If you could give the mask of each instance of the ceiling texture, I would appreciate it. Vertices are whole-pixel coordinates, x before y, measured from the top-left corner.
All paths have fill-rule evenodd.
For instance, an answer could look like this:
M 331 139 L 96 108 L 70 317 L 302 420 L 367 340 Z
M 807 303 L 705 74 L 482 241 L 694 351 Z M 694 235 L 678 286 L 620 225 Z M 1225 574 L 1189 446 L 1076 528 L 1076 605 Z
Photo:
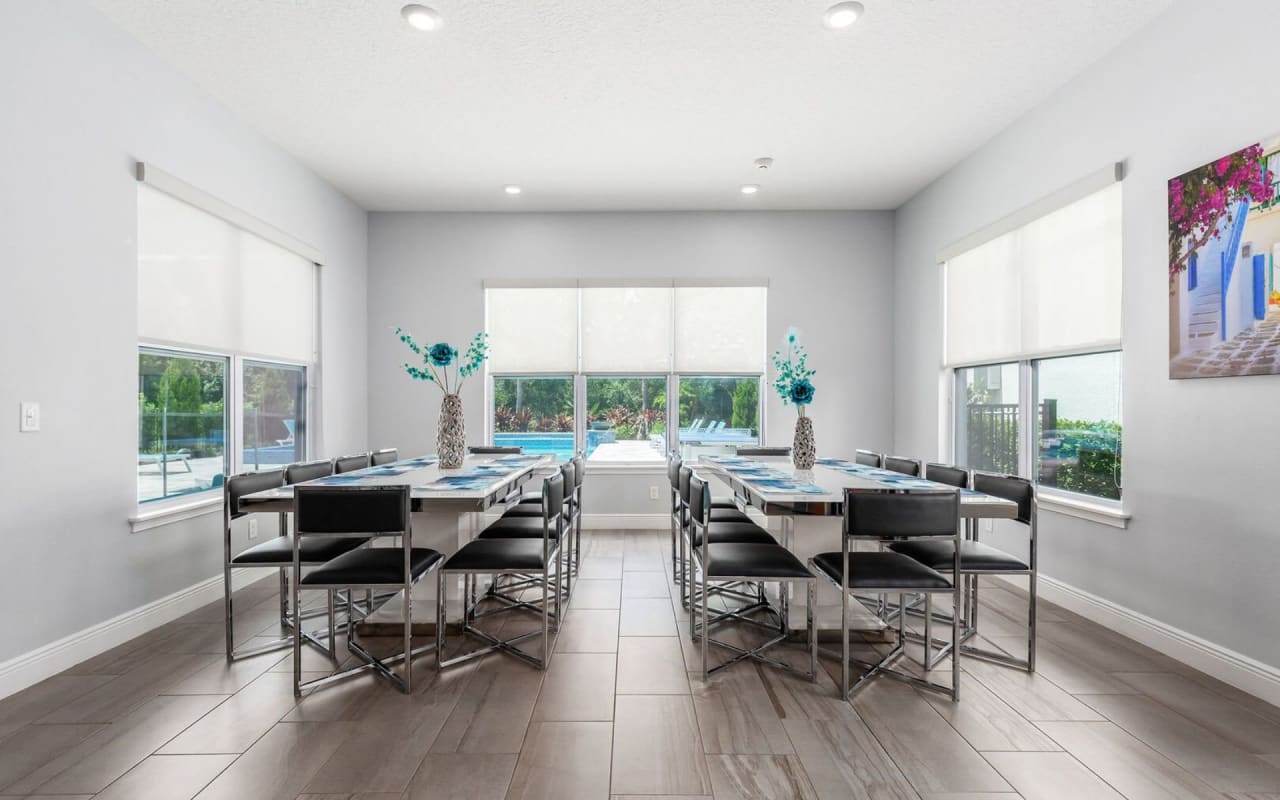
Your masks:
M 866 14 L 850 28 L 833 32 L 820 24 L 830 0 L 422 0 L 440 12 L 445 24 L 435 32 L 414 31 L 400 17 L 401 0 L 93 0 L 96 7 L 276 143 L 370 210 L 893 209 L 1170 6 L 1167 0 L 864 0 Z M 758 172 L 751 163 L 762 155 L 776 159 L 772 170 Z M 746 182 L 762 185 L 750 198 L 738 191 Z M 519 197 L 503 193 L 506 183 L 524 187 Z

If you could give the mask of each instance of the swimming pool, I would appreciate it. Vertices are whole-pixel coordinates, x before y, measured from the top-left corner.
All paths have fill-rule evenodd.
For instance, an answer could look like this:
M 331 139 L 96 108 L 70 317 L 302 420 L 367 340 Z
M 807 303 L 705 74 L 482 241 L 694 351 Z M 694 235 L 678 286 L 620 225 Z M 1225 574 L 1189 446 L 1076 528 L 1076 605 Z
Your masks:
M 556 456 L 557 460 L 564 461 L 570 460 L 574 454 L 574 434 L 570 432 L 560 433 L 500 433 L 494 432 L 493 437 L 494 446 L 522 446 L 524 453 L 539 454 L 551 454 Z M 614 431 L 587 430 L 587 439 L 586 454 L 589 458 L 600 444 L 615 441 Z

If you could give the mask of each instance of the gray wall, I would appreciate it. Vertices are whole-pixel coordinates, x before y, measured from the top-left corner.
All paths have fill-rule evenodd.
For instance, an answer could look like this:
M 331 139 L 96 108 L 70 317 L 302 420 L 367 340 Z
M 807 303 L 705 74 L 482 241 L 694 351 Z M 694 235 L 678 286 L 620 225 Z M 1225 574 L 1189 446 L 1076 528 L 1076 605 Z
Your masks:
M 1072 585 L 1273 665 L 1280 664 L 1280 637 L 1273 635 L 1280 542 L 1275 513 L 1276 402 L 1280 397 L 1280 376 L 1171 382 L 1167 377 L 1168 333 L 1166 180 L 1280 129 L 1280 106 L 1274 102 L 1274 64 L 1260 32 L 1239 38 L 1205 35 L 1276 17 L 1273 0 L 1226 0 L 1216 3 L 1181 3 L 898 210 L 895 255 L 896 450 L 929 458 L 939 455 L 939 366 L 941 362 L 941 273 L 934 260 L 939 248 L 1113 161 L 1126 160 L 1129 173 L 1124 183 L 1124 396 L 1125 504 L 1134 516 L 1128 530 L 1120 530 L 1051 513 L 1042 514 L 1042 572 Z
M 0 421 L 0 547 L 6 567 L 0 591 L 7 613 L 0 644 L 0 662 L 211 577 L 221 571 L 220 514 L 132 535 L 128 519 L 136 510 L 136 185 L 132 172 L 134 160 L 146 160 L 322 249 L 328 263 L 324 273 L 323 419 L 326 450 L 353 450 L 366 446 L 365 331 L 366 213 L 254 132 L 81 1 L 5 3 L 0 39 L 0 263 L 5 285 L 0 294 Z M 22 399 L 42 403 L 43 431 L 32 434 L 17 433 L 17 407 Z
M 369 356 L 370 438 L 376 445 L 393 444 L 408 452 L 433 451 L 439 390 L 409 381 L 399 369 L 405 353 L 392 331 L 399 324 L 426 340 L 464 341 L 483 328 L 483 280 L 496 278 L 769 277 L 768 334 L 770 343 L 780 342 L 789 324 L 803 329 L 815 368 L 816 398 L 812 413 L 821 450 L 846 453 L 856 447 L 888 446 L 892 424 L 891 308 L 884 300 L 892 290 L 892 213 L 882 212 L 689 212 L 685 213 L 561 213 L 555 214 L 371 213 L 369 231 Z M 663 505 L 648 501 L 649 476 L 642 479 L 644 489 L 597 482 L 598 489 L 585 497 L 592 513 L 661 513 Z M 771 394 L 766 413 L 768 442 L 789 445 L 796 413 Z M 482 386 L 463 389 L 469 442 L 482 443 L 484 414 Z

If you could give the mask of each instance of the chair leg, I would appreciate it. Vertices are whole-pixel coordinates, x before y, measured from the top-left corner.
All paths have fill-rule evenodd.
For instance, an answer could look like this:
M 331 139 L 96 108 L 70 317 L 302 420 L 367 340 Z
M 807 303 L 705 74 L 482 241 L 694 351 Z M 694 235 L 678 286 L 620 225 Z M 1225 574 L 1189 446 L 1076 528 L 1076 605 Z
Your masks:
M 335 606 L 335 594 L 336 590 L 330 589 L 328 593 L 327 603 L 328 609 L 328 621 L 329 653 L 332 660 L 337 661 L 336 641 Z M 299 629 L 295 629 L 295 638 L 297 637 Z
M 952 650 L 951 654 L 952 666 L 952 685 L 951 698 L 954 702 L 959 700 L 960 677 L 960 628 L 958 615 L 953 612 L 951 625 L 952 631 Z M 960 589 L 960 581 L 953 579 L 954 588 L 953 595 L 953 603 L 957 605 L 961 602 Z
M 848 605 L 849 600 L 847 585 L 842 584 L 841 599 L 841 696 L 847 701 L 849 697 L 850 685 L 850 659 Z
M 292 600 L 292 616 L 294 633 L 292 637 L 293 649 L 294 697 L 301 697 L 301 645 L 302 641 L 301 628 L 302 623 L 300 603 L 300 566 L 295 564 L 293 571 L 293 578 L 291 590 Z
M 1029 581 L 1028 586 L 1029 595 L 1028 610 L 1028 649 L 1027 672 L 1035 672 L 1036 664 L 1036 645 L 1037 579 L 1036 573 L 1032 571 L 1028 577 Z
M 411 583 L 406 582 L 405 588 L 404 611 L 404 663 L 403 690 L 405 694 L 410 694 L 412 690 L 412 669 L 413 651 L 412 640 L 413 636 L 412 629 L 412 591 L 413 587 Z
M 442 665 L 445 660 L 445 632 L 447 615 L 446 614 L 446 592 L 445 575 L 442 570 L 437 572 L 437 593 L 436 640 L 437 673 L 442 670 Z
M 707 577 L 706 570 L 703 570 L 701 586 L 701 631 L 700 648 L 702 664 L 702 677 L 705 682 L 709 676 L 708 656 L 710 633 L 708 627 L 708 610 L 709 595 L 707 588 Z
M 816 581 L 811 579 L 807 583 L 807 625 L 808 641 L 810 652 L 810 682 L 817 682 L 818 653 L 817 648 L 817 633 L 815 621 L 816 589 Z
M 224 617 L 226 648 L 226 656 L 228 663 L 234 659 L 233 603 L 232 594 L 231 565 L 224 560 Z
M 543 648 L 541 669 L 546 670 L 549 666 L 551 655 L 549 604 L 548 593 L 550 589 L 549 571 L 544 571 L 543 582 L 544 600 L 542 604 L 542 638 Z

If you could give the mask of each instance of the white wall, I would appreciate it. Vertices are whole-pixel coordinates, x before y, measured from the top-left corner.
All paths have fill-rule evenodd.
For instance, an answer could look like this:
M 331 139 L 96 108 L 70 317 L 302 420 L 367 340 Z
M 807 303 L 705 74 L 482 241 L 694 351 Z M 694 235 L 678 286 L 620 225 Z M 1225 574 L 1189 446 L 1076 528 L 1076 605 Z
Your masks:
M 811 411 L 821 452 L 850 452 L 856 447 L 888 447 L 892 428 L 891 308 L 883 300 L 891 291 L 892 214 L 883 212 L 690 212 L 686 213 L 561 213 L 557 214 L 371 213 L 369 239 L 369 357 L 370 439 L 378 446 L 395 445 L 405 452 L 433 452 L 440 393 L 434 387 L 412 382 L 400 370 L 405 351 L 392 332 L 400 324 L 421 340 L 463 342 L 483 328 L 483 280 L 499 278 L 768 277 L 768 342 L 779 344 L 789 324 L 802 328 L 816 373 L 817 395 Z M 648 501 L 649 478 L 643 478 L 644 490 L 594 481 L 596 489 L 585 494 L 584 510 L 591 513 L 661 513 L 663 505 Z M 766 413 L 766 435 L 770 444 L 790 444 L 796 412 L 770 393 Z M 483 392 L 479 382 L 464 389 L 468 439 L 473 445 L 484 441 Z
M 1074 586 L 1269 664 L 1280 665 L 1280 637 L 1275 636 L 1276 574 L 1280 564 L 1280 533 L 1275 514 L 1276 405 L 1280 376 L 1171 382 L 1167 377 L 1168 332 L 1166 180 L 1280 129 L 1280 104 L 1257 102 L 1276 74 L 1265 32 L 1253 23 L 1276 17 L 1274 0 L 1225 0 L 1211 4 L 1182 2 L 909 202 L 897 214 L 895 258 L 896 449 L 908 455 L 939 456 L 939 366 L 941 362 L 940 272 L 934 258 L 941 247 L 1113 161 L 1126 160 L 1129 174 L 1124 183 L 1124 396 L 1125 504 L 1134 516 L 1126 531 L 1043 512 L 1041 571 Z M 1238 38 L 1205 33 L 1224 30 L 1244 31 Z
M 80 0 L 5 3 L 0 18 L 0 275 L 0 363 L 4 364 L 0 395 L 0 556 L 5 566 L 0 598 L 5 610 L 0 662 L 221 573 L 220 513 L 134 535 L 127 521 L 136 509 L 136 188 L 133 161 L 148 161 L 317 247 L 325 254 L 323 427 L 327 451 L 348 451 L 366 447 L 365 330 L 366 213 L 258 135 Z M 43 431 L 29 435 L 16 432 L 19 400 L 39 401 L 43 410 Z

